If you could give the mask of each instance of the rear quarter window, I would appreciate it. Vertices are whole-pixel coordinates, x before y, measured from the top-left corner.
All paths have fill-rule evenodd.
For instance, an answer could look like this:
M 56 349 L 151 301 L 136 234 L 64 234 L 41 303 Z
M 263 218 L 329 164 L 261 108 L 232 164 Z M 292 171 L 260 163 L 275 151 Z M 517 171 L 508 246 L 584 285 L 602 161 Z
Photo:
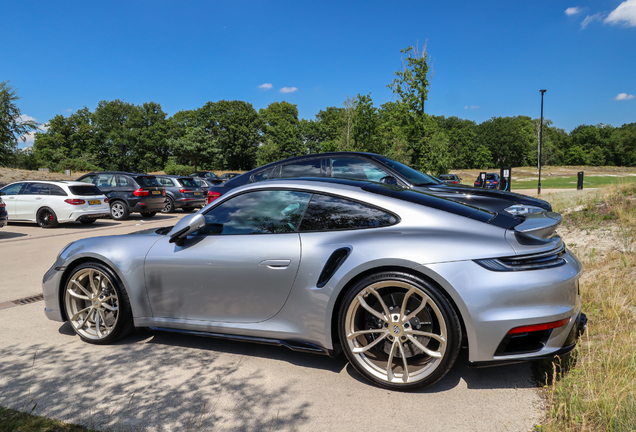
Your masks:
M 300 231 L 323 231 L 349 229 L 356 229 L 389 226 L 398 222 L 397 218 L 393 215 L 379 209 L 375 208 L 353 201 L 341 198 L 317 194 L 314 194 L 302 220 L 300 227 Z
M 195 180 L 191 178 L 182 178 L 178 180 L 182 183 L 182 185 L 185 187 L 199 187 Z
M 145 187 L 160 187 L 163 185 L 161 185 L 156 177 L 144 176 L 140 176 L 135 178 L 135 179 L 140 186 Z

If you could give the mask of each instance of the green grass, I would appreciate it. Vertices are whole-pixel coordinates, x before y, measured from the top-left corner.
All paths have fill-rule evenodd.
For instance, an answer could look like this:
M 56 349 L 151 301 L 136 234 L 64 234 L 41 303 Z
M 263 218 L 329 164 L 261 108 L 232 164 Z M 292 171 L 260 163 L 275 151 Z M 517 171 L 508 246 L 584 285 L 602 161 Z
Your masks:
M 617 185 L 636 182 L 636 176 L 616 177 L 618 176 L 584 176 L 584 188 L 598 188 L 613 185 Z M 542 178 L 541 183 L 542 189 L 546 189 L 550 188 L 557 189 L 567 189 L 569 188 L 576 189 L 577 185 L 577 176 L 571 177 L 554 177 Z M 516 189 L 536 189 L 538 181 L 536 180 L 517 181 L 513 180 L 512 185 L 512 192 Z
M 92 432 L 94 429 L 88 429 L 80 426 L 46 418 L 6 408 L 0 406 L 0 432 L 88 432 Z

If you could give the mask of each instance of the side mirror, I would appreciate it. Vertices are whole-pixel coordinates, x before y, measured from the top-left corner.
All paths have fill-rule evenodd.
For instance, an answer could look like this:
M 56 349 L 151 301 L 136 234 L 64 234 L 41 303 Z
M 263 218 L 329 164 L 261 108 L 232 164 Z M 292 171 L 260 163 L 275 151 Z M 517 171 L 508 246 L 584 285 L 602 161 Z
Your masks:
M 398 184 L 398 183 L 397 179 L 391 176 L 384 176 L 386 177 L 382 177 L 379 181 L 380 183 L 389 185 L 393 185 L 397 186 Z
M 193 215 L 185 221 L 182 219 L 175 227 L 170 235 L 169 243 L 174 243 L 178 246 L 183 246 L 185 240 L 188 235 L 201 229 L 206 223 L 204 215 L 198 213 Z

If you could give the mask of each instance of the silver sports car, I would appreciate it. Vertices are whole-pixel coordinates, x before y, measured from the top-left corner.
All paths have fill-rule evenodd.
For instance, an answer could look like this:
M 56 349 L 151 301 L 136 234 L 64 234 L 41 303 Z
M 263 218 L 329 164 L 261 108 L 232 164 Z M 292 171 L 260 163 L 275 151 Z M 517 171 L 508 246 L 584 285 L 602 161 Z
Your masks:
M 135 326 L 286 346 L 291 349 L 333 355 L 344 351 L 349 361 L 365 378 L 382 387 L 401 390 L 427 386 L 441 379 L 452 367 L 462 346 L 467 346 L 471 365 L 486 365 L 550 357 L 571 350 L 586 321 L 580 305 L 578 286 L 581 264 L 554 232 L 562 217 L 552 212 L 515 215 L 503 211 L 495 213 L 417 191 L 382 184 L 344 180 L 293 179 L 258 182 L 234 189 L 195 214 L 184 217 L 174 226 L 126 235 L 83 239 L 65 246 L 43 280 L 46 316 L 55 321 L 69 321 L 76 333 L 87 343 L 107 344 L 126 336 Z

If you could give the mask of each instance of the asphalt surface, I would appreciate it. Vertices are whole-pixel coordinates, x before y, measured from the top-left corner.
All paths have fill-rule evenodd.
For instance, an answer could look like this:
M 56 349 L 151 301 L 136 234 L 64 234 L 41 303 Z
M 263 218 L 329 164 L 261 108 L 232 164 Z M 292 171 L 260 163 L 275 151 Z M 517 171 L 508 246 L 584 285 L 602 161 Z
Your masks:
M 361 378 L 347 363 L 343 355 L 335 360 L 325 356 L 293 352 L 283 348 L 145 330 L 141 330 L 113 345 L 97 346 L 81 342 L 69 325 L 50 321 L 44 315 L 42 301 L 17 306 L 12 301 L 41 293 L 41 278 L 67 243 L 84 237 L 123 234 L 146 228 L 172 225 L 184 214 L 179 212 L 174 216 L 158 215 L 151 219 L 143 219 L 136 215 L 124 223 L 103 219 L 90 226 L 72 223 L 45 231 L 34 224 L 10 224 L 0 230 L 2 269 L 0 277 L 0 405 L 104 430 L 185 431 L 378 431 L 394 430 L 429 431 L 530 431 L 540 420 L 541 401 L 532 380 L 529 363 L 483 369 L 467 368 L 467 353 L 462 351 L 456 365 L 442 381 L 431 387 L 414 393 L 392 392 L 374 387 Z

